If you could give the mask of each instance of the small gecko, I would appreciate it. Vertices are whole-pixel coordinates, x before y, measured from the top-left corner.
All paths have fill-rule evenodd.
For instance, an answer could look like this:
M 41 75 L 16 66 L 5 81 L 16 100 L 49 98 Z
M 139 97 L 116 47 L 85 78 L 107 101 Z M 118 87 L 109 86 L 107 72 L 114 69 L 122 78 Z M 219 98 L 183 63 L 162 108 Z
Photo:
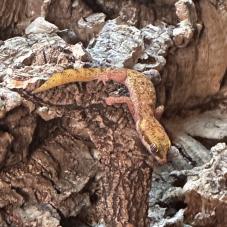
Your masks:
M 154 86 L 150 79 L 146 77 L 141 73 L 134 70 L 127 69 L 91 68 L 81 68 L 79 69 L 68 69 L 58 73 L 53 74 L 45 83 L 33 91 L 33 94 L 45 91 L 58 86 L 74 82 L 86 82 L 94 80 L 102 81 L 105 85 L 106 81 L 112 80 L 125 85 L 128 89 L 129 93 L 129 97 L 124 96 L 116 97 L 107 97 L 105 101 L 107 105 L 119 104 L 126 103 L 131 113 L 136 125 L 136 129 L 143 144 L 151 155 L 161 164 L 167 163 L 167 154 L 171 144 L 170 140 L 165 130 L 158 120 L 161 116 L 164 109 L 161 107 L 156 108 L 156 94 Z M 159 73 L 155 69 L 153 73 Z

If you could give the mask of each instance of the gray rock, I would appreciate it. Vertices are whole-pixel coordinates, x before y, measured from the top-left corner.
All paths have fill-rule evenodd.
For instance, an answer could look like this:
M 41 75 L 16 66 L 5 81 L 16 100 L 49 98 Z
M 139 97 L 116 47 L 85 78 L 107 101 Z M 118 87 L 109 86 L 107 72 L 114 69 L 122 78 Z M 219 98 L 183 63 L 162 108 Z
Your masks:
M 124 67 L 130 68 L 135 64 L 142 53 L 144 47 L 142 35 L 140 30 L 132 26 L 121 24 L 117 24 L 117 20 L 111 20 L 106 23 L 97 39 L 90 43 L 87 49 L 91 55 L 95 64 L 105 66 L 113 66 L 121 68 Z
M 165 57 L 167 54 L 168 48 L 173 44 L 171 39 L 172 31 L 172 27 L 167 27 L 164 23 L 162 26 L 158 26 L 148 25 L 142 29 L 141 30 L 145 45 L 145 49 L 142 55 L 140 56 L 139 61 L 134 67 L 135 70 L 141 71 L 145 71 L 151 69 L 153 69 L 162 70 L 166 63 L 166 61 Z
M 0 119 L 4 117 L 6 113 L 15 108 L 21 105 L 22 103 L 22 97 L 17 93 L 10 90 L 6 88 L 0 88 Z
M 15 209 L 15 213 L 20 221 L 21 226 L 32 225 L 36 226 L 49 227 L 61 227 L 60 222 L 60 217 L 56 210 L 50 205 L 45 204 L 41 204 L 36 206 L 34 205 L 32 205 L 23 207 L 23 209 L 19 208 Z
M 226 125 L 227 114 L 222 112 L 220 109 L 209 111 L 200 114 L 192 113 L 190 116 L 183 118 L 178 117 L 172 120 L 165 126 L 172 132 L 174 139 L 179 139 L 179 135 L 185 134 L 189 137 L 197 137 L 201 138 L 205 140 L 223 140 L 227 135 L 227 123 Z
M 30 34 L 27 38 L 23 37 L 16 37 L 6 40 L 3 45 L 0 46 L 0 81 L 2 85 L 10 89 L 25 89 L 28 91 L 34 90 L 34 86 L 38 86 L 37 82 L 41 80 L 46 79 L 52 74 L 57 71 L 61 71 L 65 68 L 68 68 L 73 66 L 78 67 L 82 67 L 86 61 L 90 61 L 90 57 L 81 44 L 73 45 L 68 44 L 56 34 L 52 34 L 48 35 L 39 33 L 40 34 Z
M 67 43 L 71 44 L 75 44 L 80 41 L 79 40 L 79 39 L 75 32 L 69 29 L 63 29 L 65 30 L 61 30 L 56 33 Z
M 78 21 L 74 29 L 75 29 L 75 31 L 80 40 L 84 42 L 88 42 L 98 34 L 104 25 L 106 16 L 104 13 L 95 13 L 85 18 L 83 17 Z
M 203 113 L 191 112 L 189 116 L 183 118 L 177 117 L 165 123 L 166 128 L 171 136 L 172 146 L 168 156 L 168 161 L 167 165 L 155 168 L 152 179 L 152 188 L 150 194 L 150 210 L 149 215 L 152 220 L 152 226 L 183 226 L 187 223 L 193 226 L 219 226 L 211 221 L 216 221 L 219 223 L 225 223 L 226 198 L 227 192 L 224 185 L 227 168 L 226 162 L 227 152 L 225 143 L 219 143 L 214 147 L 209 148 L 205 141 L 211 142 L 222 141 L 226 136 L 226 114 L 217 109 L 212 111 L 207 111 Z M 203 207 L 209 206 L 208 210 L 212 212 L 208 214 L 202 211 Z M 183 212 L 184 216 L 180 218 L 179 211 Z M 217 212 L 214 207 L 218 207 Z
M 183 188 L 185 196 L 185 201 L 187 204 L 187 208 L 185 212 L 185 218 L 190 225 L 195 226 L 227 226 L 227 191 L 226 187 L 227 171 L 227 152 L 226 145 L 224 149 L 218 144 L 219 149 L 217 149 L 212 160 L 204 166 L 199 167 L 187 172 L 187 182 Z

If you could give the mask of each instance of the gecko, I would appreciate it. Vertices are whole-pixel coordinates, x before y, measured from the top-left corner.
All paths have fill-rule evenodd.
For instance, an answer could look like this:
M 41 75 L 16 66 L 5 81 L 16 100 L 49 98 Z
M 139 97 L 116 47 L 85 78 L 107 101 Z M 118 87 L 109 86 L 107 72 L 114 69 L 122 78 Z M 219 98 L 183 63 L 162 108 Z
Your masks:
M 76 82 L 86 82 L 94 80 L 100 81 L 106 84 L 106 82 L 111 80 L 124 85 L 127 87 L 129 93 L 129 97 L 125 96 L 115 97 L 107 97 L 105 101 L 107 105 L 121 104 L 126 103 L 134 119 L 137 132 L 142 143 L 148 151 L 159 164 L 163 164 L 167 162 L 167 155 L 171 145 L 170 140 L 163 126 L 158 121 L 164 109 L 161 106 L 156 108 L 156 93 L 155 88 L 151 80 L 144 75 L 144 74 L 134 70 L 124 68 L 122 69 L 98 68 L 81 68 L 79 69 L 67 69 L 61 72 L 55 73 L 42 85 L 34 90 L 33 94 L 39 93 L 61 85 Z M 153 73 L 159 73 L 155 69 Z

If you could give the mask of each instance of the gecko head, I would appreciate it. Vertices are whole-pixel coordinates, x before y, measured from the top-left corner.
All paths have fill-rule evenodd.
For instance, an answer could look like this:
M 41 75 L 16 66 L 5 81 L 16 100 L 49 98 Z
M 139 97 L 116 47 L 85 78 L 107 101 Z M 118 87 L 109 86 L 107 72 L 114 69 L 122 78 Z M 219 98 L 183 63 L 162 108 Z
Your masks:
M 154 121 L 149 120 L 145 122 L 141 121 L 137 128 L 138 131 L 142 142 L 145 147 L 146 147 L 148 152 L 159 164 L 163 164 L 167 162 L 167 155 L 171 145 L 170 139 L 164 129 L 156 120 Z M 152 123 L 156 122 L 155 123 L 155 124 Z

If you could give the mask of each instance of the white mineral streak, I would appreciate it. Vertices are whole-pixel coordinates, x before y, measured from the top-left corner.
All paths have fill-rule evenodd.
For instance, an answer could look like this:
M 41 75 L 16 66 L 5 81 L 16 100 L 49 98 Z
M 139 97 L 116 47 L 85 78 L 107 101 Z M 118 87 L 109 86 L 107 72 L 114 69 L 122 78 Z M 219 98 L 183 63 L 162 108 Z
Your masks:
M 36 18 L 30 25 L 29 24 L 25 30 L 25 34 L 27 35 L 30 34 L 34 33 L 32 34 L 43 33 L 48 33 L 48 34 L 57 32 L 59 30 L 57 26 L 47 21 L 46 21 L 44 17 L 40 17 Z
M 197 19 L 197 16 L 195 6 L 192 0 L 180 0 L 175 3 L 176 11 L 177 16 L 180 21 L 177 27 L 173 29 L 173 38 L 175 45 L 179 47 L 183 47 L 187 46 L 193 37 Z

